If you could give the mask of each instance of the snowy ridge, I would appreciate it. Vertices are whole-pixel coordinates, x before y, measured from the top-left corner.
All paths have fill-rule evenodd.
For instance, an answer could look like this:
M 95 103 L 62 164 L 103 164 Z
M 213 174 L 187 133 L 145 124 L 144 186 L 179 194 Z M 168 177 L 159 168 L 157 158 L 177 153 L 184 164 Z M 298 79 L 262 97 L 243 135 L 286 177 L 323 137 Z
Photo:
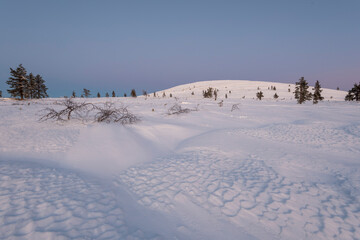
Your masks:
M 171 94 L 176 97 L 198 98 L 202 98 L 202 91 L 207 89 L 209 87 L 215 88 L 219 90 L 219 98 L 222 99 L 226 96 L 224 95 L 227 94 L 228 98 L 249 98 L 251 99 L 256 98 L 256 93 L 261 90 L 264 94 L 264 99 L 273 99 L 275 92 L 279 96 L 279 100 L 290 100 L 294 99 L 295 84 L 291 84 L 274 82 L 254 81 L 244 80 L 214 80 L 212 81 L 205 81 L 197 82 L 181 85 L 161 91 L 158 91 L 158 95 L 161 96 L 164 91 L 167 95 Z M 343 101 L 347 92 L 344 91 L 323 88 L 322 96 L 323 95 L 326 101 L 327 100 Z M 276 90 L 271 89 L 272 86 L 276 88 Z M 312 88 L 313 87 L 309 87 L 310 92 Z M 194 92 L 194 95 L 191 93 Z

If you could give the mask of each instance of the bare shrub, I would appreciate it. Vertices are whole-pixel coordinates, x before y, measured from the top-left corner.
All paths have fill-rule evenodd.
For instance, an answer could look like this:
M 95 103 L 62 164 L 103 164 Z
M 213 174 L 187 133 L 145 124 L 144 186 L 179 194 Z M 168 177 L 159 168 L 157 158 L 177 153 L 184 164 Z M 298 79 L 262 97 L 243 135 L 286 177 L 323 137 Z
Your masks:
M 180 114 L 184 113 L 188 113 L 192 111 L 198 111 L 199 104 L 195 109 L 183 108 L 181 106 L 181 105 L 177 104 L 177 103 L 173 105 L 168 111 L 168 115 Z
M 90 103 L 84 103 L 86 102 L 79 103 L 75 102 L 72 98 L 68 98 L 60 102 L 56 102 L 55 105 L 60 105 L 64 107 L 63 109 L 58 111 L 53 108 L 48 107 L 42 111 L 46 113 L 44 114 L 43 114 L 39 120 L 40 122 L 49 120 L 62 121 L 70 120 L 74 114 L 77 118 L 83 119 L 93 108 L 94 110 L 94 105 Z
M 128 111 L 127 107 L 123 107 L 117 108 L 113 105 L 115 104 L 107 101 L 102 107 L 96 106 L 95 105 L 95 109 L 98 111 L 95 116 L 95 121 L 98 122 L 103 122 L 110 123 L 112 122 L 124 124 L 132 124 L 137 122 L 140 120 L 137 116 L 133 114 Z
M 232 107 L 231 112 L 235 111 L 236 110 L 240 110 L 239 105 L 241 104 L 233 104 Z

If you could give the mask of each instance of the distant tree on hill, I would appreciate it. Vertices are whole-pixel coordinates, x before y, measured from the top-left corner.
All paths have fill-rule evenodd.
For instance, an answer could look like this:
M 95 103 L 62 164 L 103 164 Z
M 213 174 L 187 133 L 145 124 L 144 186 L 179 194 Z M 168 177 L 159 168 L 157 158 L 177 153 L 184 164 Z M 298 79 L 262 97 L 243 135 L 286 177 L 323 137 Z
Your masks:
M 280 98 L 279 97 L 276 92 L 273 97 L 274 97 L 274 99 Z
M 127 97 L 127 94 L 125 92 L 123 96 L 126 97 Z
M 172 93 L 171 92 L 169 96 L 170 96 L 171 99 L 172 97 Z
M 147 96 L 147 91 L 145 90 L 142 91 L 143 95 L 143 96 Z
M 109 93 L 107 92 L 106 91 L 105 97 L 109 98 L 107 97 L 109 97 Z
M 97 94 L 97 98 L 100 98 L 101 96 L 99 92 Z
M 162 95 L 163 98 L 167 96 L 166 95 L 164 91 Z
M 116 97 L 115 91 L 112 91 L 112 97 Z
M 313 100 L 313 104 L 317 104 L 319 102 L 317 101 L 321 101 L 325 98 L 323 97 L 322 97 L 321 93 L 322 91 L 319 81 L 316 81 L 314 89 Z
M 11 97 L 19 98 L 23 100 L 26 94 L 27 88 L 27 72 L 25 68 L 24 68 L 21 63 L 15 70 L 11 68 L 10 69 L 10 73 L 12 77 L 10 77 L 8 81 L 5 82 L 9 85 L 10 89 L 7 90 Z
M 260 100 L 264 97 L 263 93 L 264 92 L 260 91 L 256 93 L 256 97 Z
M 212 87 L 207 88 L 209 89 L 203 91 L 203 97 L 206 98 L 212 98 L 213 97 L 213 93 L 214 91 Z
M 132 89 L 130 94 L 132 98 L 133 97 L 137 97 L 137 95 L 135 89 Z
M 76 98 L 76 92 L 74 90 L 72 93 L 72 97 L 75 98 Z
M 85 96 L 87 98 L 91 95 L 90 90 L 89 90 L 85 88 L 83 90 L 83 96 Z
M 156 97 L 156 92 L 154 92 L 153 95 L 153 97 Z
M 353 88 L 352 89 L 348 91 L 348 93 L 345 98 L 346 101 L 360 101 L 360 81 L 359 84 L 357 84 L 355 83 Z
M 296 82 L 295 91 L 294 90 L 295 99 L 297 99 L 298 104 L 301 104 L 306 101 L 312 99 L 312 95 L 308 90 L 309 87 L 307 81 L 303 78 L 305 77 L 301 77 L 299 80 L 299 82 Z
M 4 97 L 2 95 L 2 91 L 0 89 L 0 98 Z

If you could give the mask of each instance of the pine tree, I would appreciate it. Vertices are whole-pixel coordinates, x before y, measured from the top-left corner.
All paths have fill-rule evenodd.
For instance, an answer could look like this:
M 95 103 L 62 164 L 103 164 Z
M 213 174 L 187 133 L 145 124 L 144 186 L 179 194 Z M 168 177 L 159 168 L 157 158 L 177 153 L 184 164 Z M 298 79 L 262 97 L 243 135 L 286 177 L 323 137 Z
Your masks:
M 34 98 L 41 99 L 39 98 L 44 98 L 48 97 L 47 91 L 48 89 L 45 84 L 45 81 L 38 73 L 35 77 L 35 83 Z
M 2 98 L 2 91 L 0 89 L 0 98 Z
M 72 96 L 74 98 L 76 98 L 76 93 L 73 89 Z
M 109 98 L 107 97 L 109 97 L 109 93 L 107 92 L 106 91 L 105 97 Z
M 91 95 L 90 90 L 89 90 L 85 88 L 83 90 L 83 95 L 87 98 Z
M 135 89 L 132 89 L 130 94 L 132 98 L 133 97 L 137 97 Z
M 319 81 L 316 81 L 314 89 L 313 100 L 313 104 L 317 104 L 319 102 L 317 101 L 321 101 L 325 98 L 323 97 L 322 97 L 321 93 L 322 91 Z
M 27 72 L 25 68 L 24 68 L 21 63 L 17 68 L 16 70 L 10 68 L 10 74 L 12 75 L 6 83 L 11 87 L 6 91 L 13 97 L 18 97 L 22 100 L 23 100 L 26 94 L 28 82 L 27 77 Z
M 264 96 L 262 91 L 259 92 L 258 91 L 256 95 L 259 100 L 263 99 L 261 98 L 264 97 Z
M 112 97 L 116 97 L 115 91 L 112 91 Z
M 273 97 L 275 98 L 273 99 L 277 99 L 279 97 L 276 92 Z
M 213 96 L 213 91 L 214 93 L 213 88 L 209 87 L 208 89 L 203 91 L 203 97 L 206 98 L 212 98 Z
M 127 97 L 127 95 L 128 94 L 124 93 L 124 97 Z
M 97 98 L 100 98 L 101 96 L 99 92 L 97 94 Z
M 348 93 L 345 98 L 346 101 L 360 101 L 360 81 L 359 84 L 357 84 L 355 83 L 353 88 L 352 89 L 348 91 Z
M 303 78 L 305 77 L 301 77 L 299 80 L 299 82 L 296 82 L 295 90 L 294 95 L 295 95 L 295 99 L 297 99 L 298 104 L 301 104 L 306 101 L 312 99 L 312 95 L 308 90 L 309 87 L 307 81 Z
M 37 88 L 34 75 L 31 72 L 27 77 L 27 84 L 25 97 L 28 98 L 35 98 Z

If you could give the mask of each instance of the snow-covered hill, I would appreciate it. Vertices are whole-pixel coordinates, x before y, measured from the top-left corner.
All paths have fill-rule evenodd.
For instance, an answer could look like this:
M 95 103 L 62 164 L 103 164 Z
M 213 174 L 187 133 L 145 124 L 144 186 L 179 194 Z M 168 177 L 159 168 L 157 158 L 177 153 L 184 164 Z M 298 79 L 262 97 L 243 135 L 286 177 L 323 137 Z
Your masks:
M 210 87 L 219 90 L 218 97 L 221 99 L 225 98 L 226 93 L 228 98 L 240 98 L 251 99 L 256 98 L 256 93 L 260 91 L 264 92 L 264 99 L 274 99 L 273 97 L 276 92 L 279 97 L 279 100 L 290 100 L 294 99 L 295 84 L 292 84 L 273 82 L 239 80 L 214 80 L 212 81 L 208 81 L 196 82 L 177 86 L 172 88 L 157 92 L 157 95 L 161 97 L 164 92 L 169 96 L 171 94 L 176 97 L 197 98 L 203 98 L 202 91 Z M 325 100 L 334 101 L 343 101 L 347 92 L 343 91 L 324 88 L 322 94 Z M 313 92 L 312 87 L 308 89 Z M 274 86 L 276 90 L 272 90 Z
M 129 110 L 141 118 L 141 122 L 127 126 L 116 124 L 101 124 L 91 121 L 72 120 L 68 122 L 38 122 L 46 107 L 61 108 L 56 103 L 64 99 L 49 99 L 26 101 L 0 99 L 0 239 L 360 239 L 360 104 L 342 101 L 346 92 L 323 89 L 326 100 L 315 105 L 311 103 L 299 106 L 288 91 L 288 84 L 244 81 L 210 81 L 188 84 L 157 92 L 160 97 L 74 99 L 79 102 L 85 101 L 100 105 L 110 100 L 115 106 L 127 106 Z M 219 88 L 219 100 L 202 98 L 202 90 L 208 87 Z M 169 109 L 176 104 L 192 112 L 169 115 Z M 258 87 L 264 92 L 265 100 L 253 100 Z M 281 97 L 277 100 L 272 99 L 271 95 L 276 92 Z M 225 100 L 224 95 L 226 91 L 231 91 Z M 277 90 L 267 90 L 274 85 Z M 162 92 L 166 92 L 166 97 L 162 98 Z

